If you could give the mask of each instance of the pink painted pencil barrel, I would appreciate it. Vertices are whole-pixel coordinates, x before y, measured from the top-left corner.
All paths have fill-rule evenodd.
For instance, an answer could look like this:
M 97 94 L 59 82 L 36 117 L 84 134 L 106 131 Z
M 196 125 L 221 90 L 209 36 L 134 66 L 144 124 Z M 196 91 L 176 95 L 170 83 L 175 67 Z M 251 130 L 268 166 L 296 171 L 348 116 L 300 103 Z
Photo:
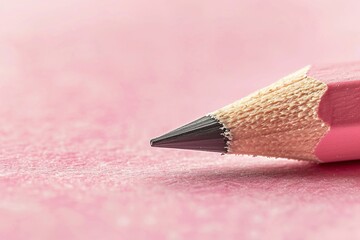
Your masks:
M 325 135 L 320 139 L 315 151 L 316 156 L 320 161 L 327 162 L 360 159 L 360 63 L 351 63 L 322 67 L 314 67 L 309 70 L 308 75 L 327 85 L 327 89 L 321 99 L 318 111 L 319 116 L 326 124 L 329 128 Z
M 360 63 L 347 63 L 327 66 L 307 66 L 271 85 L 182 127 L 168 133 L 151 141 L 151 146 L 199 150 L 238 154 L 257 155 L 323 162 L 343 161 L 360 159 Z

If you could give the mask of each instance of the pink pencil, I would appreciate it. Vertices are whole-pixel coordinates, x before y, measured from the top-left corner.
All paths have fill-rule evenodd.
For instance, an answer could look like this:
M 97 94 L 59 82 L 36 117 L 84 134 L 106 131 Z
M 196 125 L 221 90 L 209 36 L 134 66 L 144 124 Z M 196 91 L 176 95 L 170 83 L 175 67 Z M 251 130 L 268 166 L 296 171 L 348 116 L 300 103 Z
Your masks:
M 360 159 L 360 63 L 349 63 L 321 67 L 317 66 L 308 66 L 293 73 L 273 84 L 184 126 L 152 140 L 150 145 L 158 147 L 189 149 L 220 152 L 224 153 L 237 154 L 257 155 L 323 162 L 330 162 Z

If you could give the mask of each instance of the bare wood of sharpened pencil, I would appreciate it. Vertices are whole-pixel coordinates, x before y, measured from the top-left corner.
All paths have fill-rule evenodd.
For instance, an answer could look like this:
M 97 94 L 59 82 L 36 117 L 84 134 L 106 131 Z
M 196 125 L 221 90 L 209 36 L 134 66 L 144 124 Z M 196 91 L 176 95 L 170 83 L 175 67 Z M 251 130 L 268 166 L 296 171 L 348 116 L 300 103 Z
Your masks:
M 249 96 L 216 111 L 210 114 L 217 119 L 227 128 L 230 141 L 228 141 L 228 153 L 239 154 L 261 155 L 268 156 L 310 160 L 317 160 L 314 150 L 319 141 L 329 129 L 329 126 L 322 121 L 318 115 L 318 109 L 321 98 L 327 89 L 327 85 L 320 81 L 311 78 L 307 76 L 308 66 L 288 76 L 268 87 L 260 90 Z

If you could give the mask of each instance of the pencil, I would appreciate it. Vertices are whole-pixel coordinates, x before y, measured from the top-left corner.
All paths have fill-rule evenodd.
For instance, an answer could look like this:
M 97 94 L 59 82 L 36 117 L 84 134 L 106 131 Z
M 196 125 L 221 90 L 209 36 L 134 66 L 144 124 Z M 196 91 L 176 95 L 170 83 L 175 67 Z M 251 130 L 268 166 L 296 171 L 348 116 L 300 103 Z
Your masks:
M 218 110 L 208 114 L 201 118 L 150 141 L 151 146 L 158 147 L 199 150 L 234 154 L 238 154 L 284 158 L 322 162 L 330 162 L 360 159 L 360 62 L 321 66 L 307 66 L 285 77 L 271 85 Z

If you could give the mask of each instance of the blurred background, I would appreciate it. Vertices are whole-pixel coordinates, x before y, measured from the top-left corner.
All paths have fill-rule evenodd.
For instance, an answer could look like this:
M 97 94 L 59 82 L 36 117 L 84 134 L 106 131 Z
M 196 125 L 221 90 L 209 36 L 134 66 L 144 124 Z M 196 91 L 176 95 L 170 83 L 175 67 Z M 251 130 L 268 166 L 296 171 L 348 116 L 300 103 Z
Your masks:
M 59 87 L 79 85 L 83 88 L 94 86 L 91 91 L 110 91 L 106 95 L 116 94 L 118 110 L 125 116 L 130 111 L 138 118 L 144 118 L 142 110 L 147 109 L 146 117 L 149 122 L 159 121 L 171 109 L 186 113 L 169 122 L 165 129 L 190 120 L 222 106 L 274 81 L 283 76 L 308 64 L 319 63 L 329 63 L 356 60 L 360 57 L 360 30 L 356 23 L 360 20 L 357 11 L 359 6 L 356 1 L 324 1 L 320 0 L 276 1 L 237 1 L 227 0 L 219 2 L 213 1 L 109 1 L 85 1 L 77 0 L 51 1 L 34 0 L 30 1 L 1 1 L 0 14 L 1 25 L 0 30 L 0 70 L 3 77 L 1 81 L 12 78 L 20 78 L 27 84 L 39 82 L 49 87 L 47 92 Z M 149 130 L 153 134 L 162 130 Z
M 354 174 L 351 181 L 328 178 L 332 173 L 326 169 L 314 169 L 308 165 L 277 160 L 275 166 L 262 159 L 242 159 L 208 154 L 149 148 L 149 139 L 234 101 L 308 64 L 356 61 L 360 59 L 360 2 L 337 0 L 278 0 L 274 1 L 242 0 L 203 1 L 199 0 L 122 0 L 0 1 L 0 239 L 57 239 L 72 238 L 117 239 L 124 235 L 127 239 L 146 238 L 151 239 L 231 238 L 236 239 L 293 238 L 293 232 L 300 240 L 310 236 L 304 229 L 312 229 L 317 237 L 355 236 L 360 208 L 345 204 L 360 199 L 355 186 L 359 180 Z M 302 186 L 298 185 L 308 173 L 308 167 L 311 175 Z M 342 168 L 343 179 L 349 176 L 346 168 Z M 284 177 L 278 168 L 287 170 L 288 174 Z M 339 231 L 331 226 L 343 226 Z M 270 166 L 270 170 L 259 166 Z

